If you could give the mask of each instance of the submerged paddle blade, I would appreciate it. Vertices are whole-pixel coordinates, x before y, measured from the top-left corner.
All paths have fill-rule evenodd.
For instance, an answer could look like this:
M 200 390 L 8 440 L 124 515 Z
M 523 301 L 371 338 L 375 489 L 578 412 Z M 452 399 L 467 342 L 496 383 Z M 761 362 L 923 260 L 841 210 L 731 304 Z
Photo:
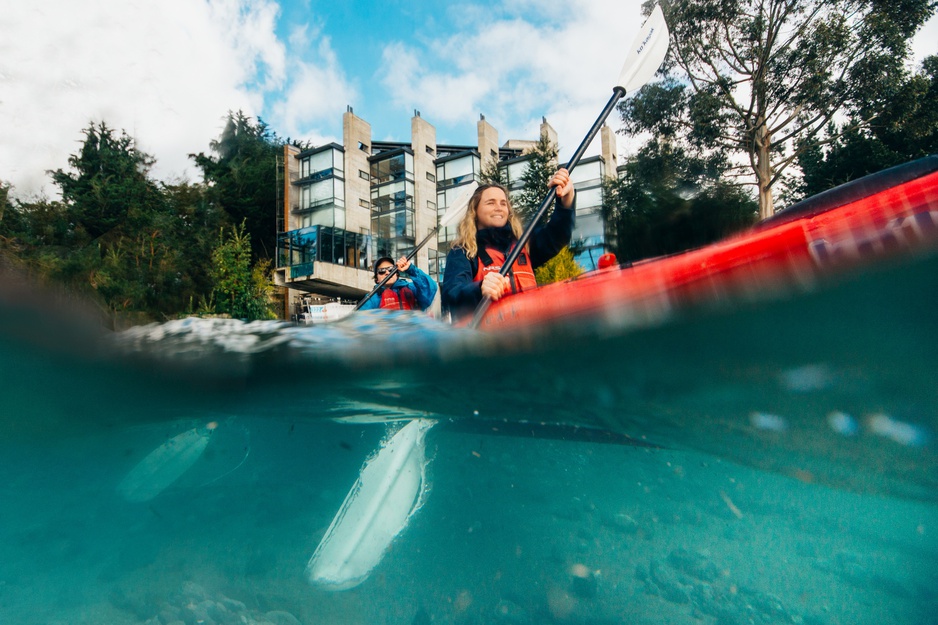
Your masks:
M 465 214 L 468 208 L 469 202 L 475 190 L 480 185 L 475 181 L 465 186 L 464 190 L 456 199 L 444 215 L 440 218 L 439 227 L 442 228 L 447 227 L 459 222 Z
M 154 498 L 184 474 L 200 458 L 208 443 L 211 430 L 207 428 L 194 428 L 175 436 L 152 451 L 129 472 L 117 487 L 118 492 L 129 502 L 145 502 Z
M 656 6 L 652 13 L 643 25 L 633 42 L 627 58 L 620 73 L 617 86 L 622 87 L 626 93 L 632 92 L 646 84 L 658 70 L 666 55 L 669 43 L 669 33 L 660 4 Z
M 307 572 L 310 582 L 327 590 L 343 590 L 355 587 L 366 579 L 382 558 L 393 540 L 404 528 L 423 501 L 427 460 L 425 454 L 425 433 L 437 422 L 427 419 L 415 419 L 402 428 L 385 443 L 377 454 L 365 463 L 356 481 L 333 520 L 307 566 Z

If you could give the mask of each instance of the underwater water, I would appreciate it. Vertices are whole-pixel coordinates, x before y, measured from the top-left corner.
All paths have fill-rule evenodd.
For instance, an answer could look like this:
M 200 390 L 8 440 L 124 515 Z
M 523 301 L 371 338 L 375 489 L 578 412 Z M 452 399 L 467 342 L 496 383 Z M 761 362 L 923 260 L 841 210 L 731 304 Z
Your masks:
M 514 624 L 937 623 L 938 616 L 938 258 L 918 258 L 800 294 L 692 311 L 640 326 L 601 323 L 523 336 L 479 335 L 415 315 L 363 314 L 329 326 L 296 327 L 285 324 L 192 319 L 105 335 L 62 315 L 43 316 L 7 303 L 0 313 L 0 623 L 95 623 Z M 418 460 L 425 461 L 418 505 L 367 577 L 344 591 L 311 582 L 307 567 L 367 461 L 404 424 L 360 421 L 416 418 L 433 419 Z M 585 430 L 553 429 L 547 425 L 597 427 L 608 435 L 590 437 Z

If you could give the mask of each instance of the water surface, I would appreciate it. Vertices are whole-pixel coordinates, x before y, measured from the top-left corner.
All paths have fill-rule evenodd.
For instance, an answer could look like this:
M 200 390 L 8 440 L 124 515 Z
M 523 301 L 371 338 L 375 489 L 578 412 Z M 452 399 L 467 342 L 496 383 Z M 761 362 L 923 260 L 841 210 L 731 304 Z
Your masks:
M 21 623 L 413 623 L 934 623 L 938 608 L 938 467 L 936 463 L 938 344 L 938 259 L 927 256 L 795 295 L 690 310 L 637 326 L 597 322 L 525 336 L 477 336 L 416 315 L 361 315 L 336 325 L 305 328 L 224 320 L 186 320 L 109 335 L 61 314 L 5 301 L 0 346 L 0 622 Z M 367 580 L 349 591 L 331 592 L 309 584 L 304 568 L 363 465 L 387 434 L 387 425 L 337 423 L 335 417 L 438 418 L 427 437 L 429 496 Z M 192 467 L 147 502 L 127 501 L 119 485 L 142 459 L 174 437 L 192 430 L 209 432 L 204 450 Z M 614 444 L 559 439 L 539 422 L 594 426 L 622 437 Z M 498 435 L 500 420 L 531 422 L 530 437 Z

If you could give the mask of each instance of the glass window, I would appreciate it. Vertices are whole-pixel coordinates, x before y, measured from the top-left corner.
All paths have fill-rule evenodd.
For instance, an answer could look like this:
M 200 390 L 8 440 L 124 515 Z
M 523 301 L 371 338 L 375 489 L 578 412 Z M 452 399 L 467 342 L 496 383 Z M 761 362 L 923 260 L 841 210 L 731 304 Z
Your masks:
M 389 182 L 407 179 L 413 180 L 413 156 L 405 152 L 376 162 L 372 162 L 371 167 L 372 184 L 377 185 Z
M 439 185 L 444 187 L 463 183 L 475 179 L 477 174 L 480 170 L 479 158 L 472 153 L 461 158 L 445 162 L 437 167 L 437 178 Z
M 439 283 L 442 279 L 445 265 L 445 254 L 443 254 L 437 250 L 432 248 L 428 250 L 428 255 L 429 261 L 428 274 Z
M 578 215 L 583 211 L 592 211 L 602 206 L 602 187 L 594 187 L 585 189 L 577 189 L 576 196 L 577 211 Z
M 604 233 L 604 222 L 601 215 L 597 213 L 581 214 L 578 212 L 576 219 L 576 226 L 573 235 L 573 239 L 584 239 L 590 237 L 598 237 L 602 238 Z
M 332 169 L 334 164 L 333 154 L 333 150 L 324 150 L 308 157 L 311 174 L 325 170 Z
M 335 197 L 335 183 L 334 179 L 327 179 L 304 187 L 302 190 L 307 192 L 307 202 L 301 202 L 300 209 L 306 209 L 313 208 L 326 202 L 331 203 Z
M 515 162 L 510 164 L 506 167 L 504 169 L 507 179 L 509 185 L 519 183 L 529 166 L 529 162 L 526 160 Z
M 398 182 L 373 188 L 371 194 L 373 212 L 384 213 L 393 210 L 398 210 L 404 208 L 408 208 L 413 210 L 414 186 L 413 182 Z
M 470 155 L 463 158 L 451 160 L 444 163 L 444 170 L 445 168 L 444 178 L 451 179 L 467 174 L 473 173 L 473 159 Z
M 300 161 L 300 179 L 305 179 L 311 177 L 316 177 L 323 178 L 334 175 L 343 175 L 343 155 L 339 150 L 333 149 L 329 149 L 301 158 Z
M 587 163 L 578 165 L 576 169 L 569 175 L 574 184 L 592 181 L 598 182 L 602 179 L 603 173 L 603 162 L 598 160 Z

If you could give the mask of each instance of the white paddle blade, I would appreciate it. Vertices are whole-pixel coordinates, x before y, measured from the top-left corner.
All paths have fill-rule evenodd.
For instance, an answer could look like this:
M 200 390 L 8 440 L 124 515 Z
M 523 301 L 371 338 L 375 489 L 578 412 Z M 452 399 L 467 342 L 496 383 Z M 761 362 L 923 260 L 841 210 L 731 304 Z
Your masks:
M 666 55 L 669 43 L 669 33 L 660 4 L 656 6 L 652 13 L 644 24 L 633 42 L 627 58 L 620 73 L 617 85 L 625 89 L 626 93 L 632 92 L 646 84 L 658 70 Z
M 207 428 L 194 428 L 173 437 L 152 451 L 129 472 L 117 487 L 118 492 L 129 502 L 146 502 L 156 497 L 192 467 L 201 456 L 208 444 L 211 430 Z
M 479 184 L 474 181 L 464 187 L 463 191 L 456 199 L 440 219 L 439 226 L 441 228 L 448 227 L 460 221 L 466 213 L 471 198 Z
M 387 441 L 376 455 L 367 461 L 361 470 L 359 476 L 325 534 L 307 566 L 308 580 L 323 589 L 336 591 L 352 588 L 364 581 L 381 560 L 392 542 L 423 502 L 426 476 L 425 433 L 437 422 L 426 419 L 415 419 L 402 428 Z

